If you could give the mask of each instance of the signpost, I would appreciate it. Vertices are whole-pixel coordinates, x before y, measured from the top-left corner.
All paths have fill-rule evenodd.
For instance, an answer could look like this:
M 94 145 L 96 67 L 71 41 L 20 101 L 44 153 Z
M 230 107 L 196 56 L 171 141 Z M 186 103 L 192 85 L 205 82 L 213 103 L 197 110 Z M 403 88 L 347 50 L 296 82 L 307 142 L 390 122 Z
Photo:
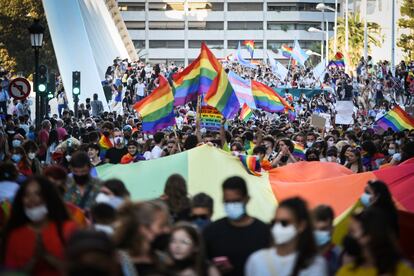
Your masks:
M 24 99 L 28 97 L 31 91 L 31 87 L 29 82 L 27 79 L 18 77 L 20 78 L 18 78 L 13 79 L 10 83 L 9 88 L 9 92 L 10 96 L 18 100 L 20 100 Z

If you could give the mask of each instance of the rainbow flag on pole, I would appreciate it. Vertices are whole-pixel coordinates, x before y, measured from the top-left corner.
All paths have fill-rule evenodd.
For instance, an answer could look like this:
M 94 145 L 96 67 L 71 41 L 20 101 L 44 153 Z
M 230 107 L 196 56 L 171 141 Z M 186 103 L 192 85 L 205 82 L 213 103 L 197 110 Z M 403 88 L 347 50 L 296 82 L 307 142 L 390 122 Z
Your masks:
M 240 155 L 239 158 L 241 162 L 245 168 L 248 173 L 253 175 L 256 176 L 261 176 L 261 167 L 259 158 L 257 156 L 247 155 Z
M 151 94 L 142 100 L 138 102 L 134 105 L 134 109 L 141 115 L 142 119 L 142 128 L 143 132 L 154 133 L 161 129 L 171 126 L 175 124 L 175 118 L 173 110 L 174 97 L 170 86 L 167 79 L 164 76 L 160 75 L 158 79 L 159 79 L 159 86 L 153 90 Z
M 191 101 L 196 101 L 199 93 L 200 79 L 200 56 L 195 60 L 181 72 L 174 75 L 173 78 L 173 88 L 172 86 L 174 97 L 174 106 L 181 106 Z
M 396 132 L 405 130 L 406 129 L 410 130 L 414 129 L 414 118 L 412 117 L 400 107 L 399 106 L 395 106 L 392 110 L 388 111 L 385 115 L 376 121 L 376 126 L 377 126 L 385 130 L 389 128 Z
M 280 50 L 281 50 L 283 56 L 287 58 L 291 58 L 292 52 L 293 49 L 284 44 L 285 45 L 282 45 Z
M 252 117 L 253 113 L 253 112 L 250 108 L 246 103 L 244 103 L 241 109 L 240 115 L 240 119 L 244 121 L 245 122 L 246 122 Z
M 304 147 L 297 143 L 294 143 L 294 149 L 293 153 L 292 153 L 295 158 L 299 158 L 304 160 L 305 158 L 305 151 Z
M 246 40 L 245 39 L 244 44 L 249 52 L 252 59 L 253 59 L 254 52 L 255 48 L 254 44 L 255 46 L 255 44 L 253 40 Z
M 228 119 L 234 118 L 237 114 L 240 108 L 239 102 L 237 98 L 236 94 L 229 81 L 227 75 L 222 66 L 204 42 L 202 44 L 200 56 L 200 84 L 201 92 L 206 94 L 204 99 L 208 105 L 214 107 L 222 113 L 222 115 Z
M 334 57 L 329 63 L 328 66 L 345 67 L 345 59 L 343 54 L 339 52 L 337 52 Z
M 252 92 L 256 105 L 256 107 L 268 112 L 282 112 L 287 109 L 291 109 L 290 105 L 275 91 L 266 85 L 257 81 L 252 80 L 251 85 L 252 83 Z

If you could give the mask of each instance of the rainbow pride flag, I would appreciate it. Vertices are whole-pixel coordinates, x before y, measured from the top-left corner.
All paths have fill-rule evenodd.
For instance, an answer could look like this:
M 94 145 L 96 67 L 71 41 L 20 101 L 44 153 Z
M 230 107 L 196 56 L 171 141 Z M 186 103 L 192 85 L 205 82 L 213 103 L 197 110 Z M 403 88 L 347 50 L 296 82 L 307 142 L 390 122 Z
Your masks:
M 171 126 L 175 124 L 175 118 L 173 110 L 173 105 L 174 99 L 172 91 L 167 79 L 161 75 L 159 77 L 159 86 L 153 90 L 151 94 L 145 98 L 134 105 L 134 109 L 141 115 L 142 119 L 142 128 L 143 132 L 150 133 L 154 133 L 161 129 Z
M 244 44 L 249 52 L 252 59 L 253 59 L 254 52 L 255 48 L 254 44 L 255 46 L 255 44 L 253 40 L 246 40 L 245 39 Z
M 297 143 L 294 143 L 294 149 L 293 153 L 292 153 L 294 157 L 299 158 L 304 160 L 305 158 L 305 151 L 304 147 Z
M 244 103 L 242 108 L 241 109 L 240 115 L 240 119 L 244 121 L 245 122 L 246 122 L 252 117 L 253 113 L 249 106 L 245 103 Z
M 375 124 L 376 126 L 386 130 L 390 128 L 394 131 L 399 132 L 397 131 L 402 131 L 406 129 L 410 130 L 414 129 L 414 118 L 412 117 L 406 112 L 398 106 L 395 106 L 392 110 L 388 111 L 385 115 L 377 120 Z
M 288 46 L 284 44 L 285 45 L 282 45 L 280 50 L 281 50 L 283 56 L 287 58 L 291 58 L 291 53 L 292 55 L 293 48 L 289 47 Z
M 204 98 L 206 103 L 220 111 L 223 116 L 228 119 L 234 118 L 237 114 L 240 108 L 239 102 L 237 98 L 236 94 L 229 81 L 226 73 L 220 62 L 216 58 L 204 42 L 202 44 L 200 56 L 200 84 L 201 92 L 206 94 Z
M 268 112 L 281 112 L 287 109 L 291 109 L 288 103 L 279 95 L 272 89 L 264 84 L 257 81 L 252 80 L 251 85 L 252 83 L 252 92 L 256 105 L 256 107 Z
M 339 52 L 337 52 L 334 57 L 329 63 L 328 66 L 345 67 L 345 59 L 343 54 Z
M 113 147 L 113 144 L 109 138 L 110 137 L 104 136 L 106 135 L 101 135 L 101 137 L 98 143 L 100 148 L 104 150 L 107 150 Z
M 173 78 L 173 88 L 172 86 L 174 97 L 174 106 L 181 106 L 191 101 L 196 101 L 199 93 L 200 85 L 200 56 L 195 60 L 181 72 L 174 75 Z M 204 79 L 204 85 L 208 85 L 207 81 Z
M 247 155 L 240 155 L 239 158 L 242 164 L 245 168 L 248 173 L 252 175 L 259 176 L 261 176 L 261 167 L 259 158 L 257 156 Z

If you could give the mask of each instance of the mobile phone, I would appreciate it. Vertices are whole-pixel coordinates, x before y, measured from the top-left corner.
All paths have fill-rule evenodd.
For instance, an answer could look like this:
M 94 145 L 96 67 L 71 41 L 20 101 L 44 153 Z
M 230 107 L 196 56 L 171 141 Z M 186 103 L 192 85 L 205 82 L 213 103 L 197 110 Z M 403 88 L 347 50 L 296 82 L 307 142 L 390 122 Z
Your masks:
M 217 257 L 213 258 L 213 263 L 218 267 L 231 267 L 231 264 L 229 260 L 226 256 L 219 256 L 221 257 Z

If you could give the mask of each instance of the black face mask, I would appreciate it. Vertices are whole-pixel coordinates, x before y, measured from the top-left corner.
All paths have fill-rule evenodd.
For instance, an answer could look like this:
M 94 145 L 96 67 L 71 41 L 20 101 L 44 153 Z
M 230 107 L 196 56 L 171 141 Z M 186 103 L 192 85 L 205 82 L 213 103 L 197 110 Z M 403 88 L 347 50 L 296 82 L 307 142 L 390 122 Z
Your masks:
M 289 157 L 287 156 L 282 156 L 280 160 L 281 160 L 282 164 L 283 163 L 287 162 Z
M 89 173 L 84 175 L 73 175 L 74 181 L 75 179 L 76 184 L 80 185 L 84 185 L 89 181 L 90 177 Z
M 167 250 L 171 235 L 169 234 L 164 233 L 157 236 L 155 238 L 151 243 L 151 248 L 154 252 L 156 250 L 161 251 L 165 251 Z
M 195 262 L 194 258 L 195 257 L 191 256 L 181 260 L 174 260 L 174 265 L 177 270 L 181 271 L 194 266 Z
M 361 248 L 358 242 L 355 238 L 348 234 L 343 238 L 342 242 L 343 248 L 346 253 L 354 257 L 357 257 L 361 255 L 362 253 L 362 252 Z
M 103 135 L 107 137 L 111 134 L 110 133 L 109 131 L 103 131 Z

